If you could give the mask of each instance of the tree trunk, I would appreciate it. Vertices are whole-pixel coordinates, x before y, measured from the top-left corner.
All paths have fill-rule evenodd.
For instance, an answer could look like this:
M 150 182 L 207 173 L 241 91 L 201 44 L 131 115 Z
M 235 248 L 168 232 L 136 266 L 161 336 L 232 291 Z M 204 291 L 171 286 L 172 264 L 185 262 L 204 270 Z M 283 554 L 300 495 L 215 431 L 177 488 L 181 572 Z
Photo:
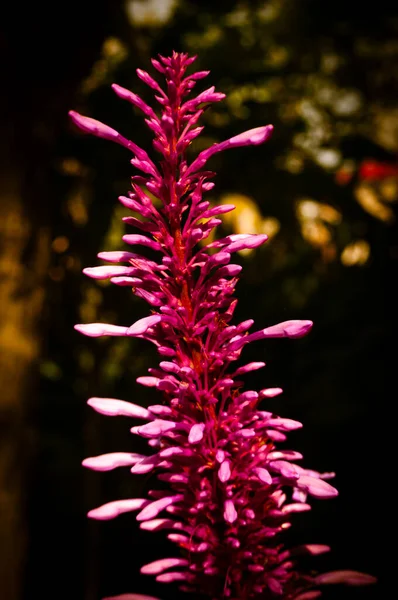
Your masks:
M 20 600 L 23 595 L 26 552 L 29 535 L 26 516 L 28 476 L 35 460 L 37 445 L 29 411 L 37 407 L 38 368 L 42 343 L 45 338 L 45 321 L 42 317 L 45 300 L 45 287 L 51 251 L 51 219 L 49 207 L 53 201 L 50 179 L 57 138 L 67 122 L 67 109 L 73 106 L 75 95 L 82 78 L 89 73 L 111 22 L 110 16 L 119 8 L 119 2 L 111 0 L 83 3 L 71 0 L 63 13 L 59 4 L 42 6 L 39 2 L 33 5 L 7 4 L 4 9 L 0 26 L 0 54 L 5 64 L 1 65 L 3 93 L 0 97 L 0 401 L 0 595 L 6 600 Z M 93 28 L 93 14 L 98 24 Z
M 27 402 L 35 384 L 35 369 L 40 351 L 39 324 L 44 298 L 44 279 L 49 259 L 49 231 L 45 226 L 33 228 L 24 210 L 21 183 L 23 175 L 17 161 L 13 160 L 10 139 L 5 133 L 9 128 L 4 125 L 1 131 L 2 157 L 8 156 L 10 161 L 2 160 L 0 179 L 2 194 L 0 205 L 0 380 L 1 384 L 0 405 L 0 587 L 5 599 L 19 599 L 22 577 L 24 552 L 26 543 L 24 482 L 32 447 L 26 415 Z M 28 247 L 30 256 L 25 259 Z

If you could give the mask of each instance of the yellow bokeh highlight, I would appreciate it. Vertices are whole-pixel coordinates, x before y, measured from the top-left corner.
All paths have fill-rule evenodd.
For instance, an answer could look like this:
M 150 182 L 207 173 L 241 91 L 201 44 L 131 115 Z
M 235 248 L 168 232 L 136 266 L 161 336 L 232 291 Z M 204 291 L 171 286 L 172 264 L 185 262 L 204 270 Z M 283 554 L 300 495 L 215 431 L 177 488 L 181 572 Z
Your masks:
M 358 240 L 347 245 L 344 249 L 341 255 L 341 261 L 344 266 L 364 265 L 369 258 L 370 254 L 370 247 L 368 243 L 364 240 Z
M 357 202 L 367 213 L 381 221 L 389 224 L 394 221 L 394 214 L 391 208 L 382 203 L 377 193 L 373 188 L 366 184 L 360 184 L 355 188 L 354 194 Z
M 230 227 L 234 233 L 238 234 L 247 233 L 256 234 L 265 233 L 271 239 L 277 234 L 280 228 L 280 223 L 275 217 L 263 217 L 258 206 L 254 200 L 248 196 L 236 193 L 232 193 L 223 196 L 221 200 L 221 204 L 233 204 L 236 208 L 232 211 L 223 215 L 223 222 Z M 250 249 L 240 251 L 240 255 L 248 255 L 254 251 Z

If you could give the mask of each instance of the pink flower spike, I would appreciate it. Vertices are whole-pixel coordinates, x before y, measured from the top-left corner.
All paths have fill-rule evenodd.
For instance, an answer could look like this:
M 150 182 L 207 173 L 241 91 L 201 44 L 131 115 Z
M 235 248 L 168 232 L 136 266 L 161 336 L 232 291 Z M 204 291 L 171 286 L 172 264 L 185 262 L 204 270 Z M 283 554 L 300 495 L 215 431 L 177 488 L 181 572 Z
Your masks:
M 109 471 L 122 466 L 130 466 L 145 458 L 141 455 L 133 453 L 117 452 L 101 455 L 84 459 L 82 462 L 82 466 L 97 471 Z
M 112 336 L 123 336 L 127 335 L 128 327 L 118 326 L 110 324 L 102 323 L 91 323 L 89 324 L 78 324 L 74 326 L 74 329 L 85 335 L 89 337 Z
M 89 518 L 97 520 L 109 520 L 115 518 L 121 514 L 132 511 L 137 510 L 148 504 L 148 499 L 127 499 L 125 500 L 121 500 L 110 502 L 90 511 L 87 515 Z
M 165 559 L 161 559 L 147 564 L 141 567 L 140 571 L 142 574 L 153 575 L 158 574 L 170 568 L 177 567 L 181 567 L 188 566 L 189 562 L 188 560 L 179 558 L 167 558 Z
M 334 473 L 323 473 L 295 464 L 304 457 L 285 444 L 291 432 L 302 427 L 300 422 L 261 408 L 261 403 L 283 393 L 280 387 L 244 386 L 243 377 L 265 366 L 265 362 L 240 363 L 242 347 L 253 341 L 275 338 L 301 338 L 311 330 L 313 321 L 293 319 L 252 332 L 253 319 L 236 320 L 236 287 L 243 266 L 231 254 L 257 248 L 267 240 L 266 234 L 217 232 L 216 228 L 224 223 L 222 216 L 235 208 L 233 204 L 214 204 L 208 192 L 214 188 L 213 173 L 205 166 L 212 156 L 225 150 L 262 144 L 271 136 L 273 125 L 260 126 L 207 147 L 204 138 L 197 156 L 193 142 L 202 132 L 204 123 L 199 122 L 209 105 L 226 97 L 212 86 L 195 94 L 191 92 L 208 71 L 190 74 L 186 70 L 195 58 L 175 51 L 169 57 L 159 56 L 151 62 L 158 72 L 154 77 L 138 68 L 137 76 L 155 91 L 156 109 L 134 93 L 114 83 L 114 93 L 144 113 L 144 121 L 151 133 L 156 164 L 146 151 L 101 122 L 70 112 L 73 122 L 84 131 L 115 142 L 131 151 L 127 158 L 134 169 L 130 188 L 118 199 L 130 216 L 120 217 L 133 233 L 120 236 L 131 251 L 99 252 L 98 257 L 107 263 L 84 269 L 84 275 L 120 286 L 113 289 L 116 304 L 123 287 L 150 308 L 127 327 L 103 323 L 78 324 L 75 329 L 88 336 L 121 336 L 124 347 L 132 336 L 152 343 L 159 359 L 135 380 L 146 388 L 145 407 L 113 398 L 90 398 L 87 403 L 100 414 L 145 419 L 130 423 L 130 432 L 143 438 L 149 448 L 145 454 L 117 452 L 86 458 L 82 466 L 102 472 L 126 466 L 134 476 L 144 475 L 148 499 L 121 499 L 90 510 L 89 518 L 107 520 L 136 509 L 140 530 L 164 533 L 181 553 L 155 556 L 140 571 L 155 577 L 158 582 L 173 583 L 190 598 L 224 599 L 277 597 L 292 600 L 313 600 L 320 595 L 318 584 L 341 583 L 356 585 L 375 582 L 373 577 L 354 571 L 335 571 L 318 576 L 306 562 L 308 558 L 328 551 L 330 547 L 310 543 L 291 549 L 282 538 L 285 530 L 292 526 L 296 515 L 310 510 L 310 496 L 321 499 L 334 498 L 338 491 L 328 483 Z M 128 593 L 103 600 L 158 600 L 147 595 Z M 116 348 L 112 359 L 129 368 Z M 139 360 L 135 340 L 132 360 Z
M 86 403 L 97 412 L 104 415 L 111 416 L 127 416 L 135 418 L 144 419 L 150 418 L 150 414 L 147 409 L 136 404 L 117 399 L 109 398 L 92 397 Z
M 238 516 L 233 502 L 232 500 L 226 500 L 224 503 L 224 517 L 225 521 L 231 524 L 235 522 Z
M 370 575 L 355 571 L 349 570 L 339 570 L 322 574 L 315 577 L 315 581 L 317 585 L 330 584 L 344 584 L 354 586 L 366 585 L 373 584 L 377 582 L 376 578 Z

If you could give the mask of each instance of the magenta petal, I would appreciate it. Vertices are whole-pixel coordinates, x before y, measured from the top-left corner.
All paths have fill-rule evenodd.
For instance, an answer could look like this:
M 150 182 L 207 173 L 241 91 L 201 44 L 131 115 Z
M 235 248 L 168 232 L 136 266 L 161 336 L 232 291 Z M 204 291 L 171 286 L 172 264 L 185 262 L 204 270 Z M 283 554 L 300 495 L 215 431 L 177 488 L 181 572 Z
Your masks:
M 145 408 L 138 405 L 117 399 L 92 397 L 87 402 L 88 405 L 101 414 L 109 416 L 126 416 L 143 419 L 150 418 L 149 411 Z
M 336 497 L 338 495 L 338 491 L 333 487 L 329 484 L 321 479 L 303 475 L 296 481 L 295 485 L 304 490 L 313 496 L 320 499 Z
M 270 485 L 272 484 L 272 477 L 268 471 L 267 469 L 260 467 L 256 467 L 252 469 L 254 470 L 253 471 L 262 482 L 267 484 Z
M 276 417 L 268 420 L 266 425 L 270 427 L 274 427 L 277 429 L 284 431 L 290 431 L 302 428 L 303 427 L 302 423 L 292 419 Z
M 289 320 L 264 329 L 263 330 L 250 335 L 250 341 L 266 338 L 278 338 L 282 337 L 293 338 L 300 338 L 304 336 L 309 332 L 313 325 L 312 321 L 304 320 Z
M 141 461 L 137 461 L 131 469 L 131 473 L 136 474 L 145 474 L 150 472 L 159 464 L 160 460 L 157 455 L 152 455 L 154 456 L 144 457 Z
M 82 461 L 82 466 L 98 471 L 107 471 L 124 466 L 130 466 L 134 464 L 138 461 L 142 460 L 143 456 L 138 454 L 121 452 L 111 453 L 87 458 Z
M 97 267 L 92 267 L 83 269 L 83 273 L 88 276 L 94 279 L 102 280 L 123 275 L 128 275 L 136 270 L 132 267 L 124 266 L 101 266 Z
M 224 150 L 241 146 L 256 145 L 263 143 L 269 138 L 273 130 L 273 125 L 267 125 L 267 126 L 256 128 L 235 136 L 234 137 L 214 145 L 201 152 L 188 168 L 185 174 L 187 176 L 203 167 L 209 159 L 214 154 Z
M 234 147 L 252 145 L 258 145 L 263 143 L 269 139 L 274 129 L 272 125 L 268 125 L 249 130 L 240 134 L 229 139 L 229 147 Z
M 112 84 L 112 88 L 117 95 L 121 98 L 128 101 L 132 104 L 138 107 L 145 114 L 151 118 L 157 119 L 156 115 L 152 108 L 145 103 L 141 98 L 132 92 L 116 84 Z
M 273 336 L 277 337 L 300 338 L 306 335 L 311 329 L 313 325 L 313 322 L 308 320 L 290 320 L 274 326 L 263 331 L 267 333 L 267 337 L 271 337 Z
M 218 471 L 218 477 L 220 481 L 224 483 L 228 481 L 229 480 L 231 476 L 230 461 L 228 460 L 224 460 L 221 464 Z
M 180 446 L 172 446 L 162 450 L 159 452 L 159 456 L 163 458 L 168 458 L 174 456 L 192 456 L 192 451 L 188 448 L 184 448 Z
M 144 437 L 155 437 L 165 433 L 174 429 L 177 427 L 177 423 L 159 419 L 157 419 L 145 425 L 139 426 L 136 430 L 138 434 Z
M 216 215 L 220 214 L 224 214 L 232 211 L 236 208 L 235 205 L 229 204 L 223 204 L 211 208 L 205 211 L 201 216 L 201 218 L 210 218 Z
M 292 555 L 301 554 L 320 555 L 328 552 L 331 550 L 330 546 L 325 545 L 321 544 L 303 544 L 291 550 L 290 553 Z
M 170 573 L 165 573 L 161 574 L 156 577 L 156 581 L 162 582 L 165 583 L 170 583 L 176 581 L 184 581 L 189 577 L 187 573 L 177 572 L 168 572 Z
M 219 449 L 216 453 L 216 458 L 217 462 L 222 463 L 224 461 L 225 457 L 225 452 L 223 450 Z
M 202 440 L 204 433 L 205 425 L 204 423 L 200 423 L 192 426 L 189 433 L 188 438 L 188 442 L 192 444 L 193 444 L 197 443 Z
M 282 388 L 267 388 L 269 389 L 264 389 L 259 392 L 259 397 L 260 399 L 265 398 L 272 398 L 283 393 L 283 392 Z
M 159 378 L 150 376 L 144 376 L 136 378 L 138 379 L 135 380 L 142 385 L 148 387 L 156 387 L 160 380 Z
M 234 252 L 246 249 L 253 249 L 261 245 L 267 241 L 268 236 L 264 234 L 252 234 L 254 235 L 249 235 L 244 239 L 239 240 L 232 243 L 225 248 L 229 252 Z
M 98 258 L 112 263 L 127 262 L 136 256 L 135 254 L 125 251 L 110 251 L 108 252 L 101 252 L 97 254 Z
M 322 596 L 322 592 L 321 592 L 317 590 L 311 590 L 313 591 L 308 591 L 301 593 L 293 598 L 293 600 L 314 600 Z
M 267 455 L 267 459 L 270 461 L 275 460 L 299 460 L 303 458 L 302 454 L 296 451 L 286 450 L 281 450 L 279 451 L 275 450 L 277 451 L 272 451 Z M 296 469 L 300 470 L 299 469 L 299 468 L 296 464 Z
M 377 582 L 376 578 L 370 575 L 355 571 L 349 570 L 339 570 L 322 574 L 315 577 L 315 581 L 317 585 L 326 584 L 343 584 L 355 586 L 373 584 Z
M 127 593 L 129 594 L 123 594 L 115 596 L 103 598 L 102 600 L 161 600 L 158 598 L 154 598 L 156 597 L 146 595 L 138 594 L 133 594 Z
M 149 503 L 136 517 L 138 521 L 143 521 L 147 520 L 152 519 L 158 515 L 161 511 L 173 504 L 184 499 L 182 494 L 178 494 L 176 495 L 162 498 L 153 502 Z
M 109 520 L 114 518 L 124 513 L 133 511 L 139 509 L 148 504 L 148 500 L 144 499 L 127 499 L 125 500 L 121 500 L 110 502 L 90 511 L 87 515 L 90 518 L 97 520 Z
M 249 372 L 257 370 L 262 368 L 266 366 L 264 362 L 253 362 L 239 368 L 235 371 L 234 376 L 237 376 L 245 374 Z
M 186 566 L 190 563 L 188 560 L 180 558 L 167 558 L 165 559 L 161 559 L 147 564 L 141 567 L 140 572 L 143 574 L 153 575 L 158 574 L 166 570 L 177 566 L 181 567 Z
M 146 332 L 149 328 L 158 323 L 163 319 L 160 315 L 152 315 L 147 317 L 146 317 L 139 320 L 129 327 L 127 333 L 128 336 L 134 336 L 141 335 Z
M 304 503 L 291 503 L 293 504 L 289 504 L 282 507 L 281 510 L 283 514 L 289 514 L 305 512 L 311 510 L 311 505 Z
M 268 463 L 271 470 L 279 472 L 283 476 L 289 478 L 298 478 L 299 476 L 298 470 L 292 464 L 287 461 L 283 460 L 278 460 Z
M 81 115 L 74 111 L 69 111 L 69 115 L 72 120 L 81 130 L 95 135 L 102 138 L 114 141 L 118 141 L 121 136 L 117 131 L 106 125 L 94 119 Z
M 147 72 L 140 69 L 136 69 L 136 72 L 139 78 L 150 87 L 156 91 L 162 94 L 162 96 L 166 96 L 165 95 L 163 91 L 159 85 Z
M 142 284 L 142 280 L 138 278 L 132 277 L 126 277 L 120 276 L 122 277 L 113 277 L 109 280 L 114 284 L 120 286 L 127 286 L 132 288 L 133 287 L 137 285 Z
M 112 336 L 124 336 L 127 334 L 128 328 L 126 327 L 103 323 L 91 323 L 87 324 L 75 324 L 74 329 L 85 335 L 89 337 Z
M 123 241 L 131 245 L 142 245 L 150 248 L 154 250 L 160 250 L 162 249 L 161 245 L 157 242 L 143 235 L 139 234 L 127 234 L 122 237 Z
M 232 500 L 226 500 L 224 503 L 224 517 L 225 521 L 232 524 L 236 521 L 237 517 L 238 516 L 236 511 L 235 506 Z
M 151 519 L 153 520 L 143 521 L 140 525 L 140 529 L 151 531 L 155 531 L 163 529 L 184 529 L 181 523 L 170 519 L 164 518 Z

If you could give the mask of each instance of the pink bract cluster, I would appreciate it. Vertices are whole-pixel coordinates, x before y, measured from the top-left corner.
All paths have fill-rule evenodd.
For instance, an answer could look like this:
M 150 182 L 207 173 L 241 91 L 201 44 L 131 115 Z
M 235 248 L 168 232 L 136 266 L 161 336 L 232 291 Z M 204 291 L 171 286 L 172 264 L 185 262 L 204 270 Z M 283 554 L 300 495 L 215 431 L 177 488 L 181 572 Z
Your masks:
M 90 511 L 89 518 L 108 520 L 128 511 L 137 511 L 141 528 L 150 531 L 165 530 L 178 549 L 178 556 L 155 561 L 142 567 L 142 573 L 156 576 L 159 582 L 177 582 L 181 590 L 213 599 L 247 600 L 254 598 L 310 599 L 319 596 L 318 586 L 325 583 L 368 584 L 373 578 L 350 570 L 314 576 L 300 572 L 295 562 L 302 553 L 316 555 L 330 550 L 326 545 L 305 545 L 291 550 L 284 547 L 281 535 L 295 514 L 310 510 L 308 496 L 322 499 L 337 496 L 337 490 L 326 481 L 334 474 L 321 474 L 295 464 L 303 457 L 299 452 L 277 448 L 290 431 L 303 427 L 299 422 L 281 417 L 259 406 L 283 391 L 279 388 L 244 391 L 243 376 L 266 365 L 257 361 L 239 367 L 233 366 L 247 343 L 268 338 L 301 338 L 312 328 L 312 321 L 287 321 L 249 334 L 253 320 L 231 324 L 237 301 L 233 296 L 242 266 L 231 262 L 234 252 L 260 246 L 268 238 L 264 235 L 230 235 L 207 244 L 203 242 L 221 222 L 220 215 L 234 209 L 232 205 L 211 206 L 202 196 L 213 187 L 213 173 L 204 167 L 213 154 L 227 149 L 260 144 L 270 139 L 272 125 L 261 126 L 209 147 L 188 164 L 186 150 L 204 128 L 197 124 L 207 105 L 225 98 L 212 87 L 187 100 L 196 83 L 208 75 L 207 70 L 186 75 L 186 69 L 195 59 L 176 52 L 170 57 L 152 61 L 154 68 L 166 79 L 163 87 L 149 74 L 139 69 L 136 74 L 153 90 L 160 109 L 155 111 L 134 93 L 113 84 L 116 94 L 141 110 L 154 136 L 153 147 L 161 156 L 155 164 L 147 152 L 106 125 L 72 111 L 69 116 L 82 131 L 119 143 L 133 153 L 131 164 L 142 173 L 132 177 L 132 191 L 118 200 L 135 214 L 123 220 L 140 232 L 122 236 L 128 246 L 148 248 L 159 257 L 156 261 L 133 251 L 101 252 L 98 256 L 110 265 L 84 269 L 85 274 L 95 279 L 107 279 L 119 286 L 126 286 L 150 305 L 151 314 L 129 326 L 98 323 L 76 325 L 76 329 L 87 336 L 135 336 L 155 344 L 162 360 L 137 382 L 159 390 L 162 402 L 145 408 L 124 400 L 92 397 L 87 403 L 99 413 L 111 416 L 122 415 L 145 421 L 142 425 L 132 427 L 131 432 L 146 439 L 152 451 L 147 455 L 119 452 L 85 459 L 84 466 L 101 472 L 128 465 L 135 475 L 156 471 L 158 479 L 167 483 L 169 490 L 150 490 L 147 498 L 117 500 Z M 132 599 L 146 597 L 129 593 L 117 598 Z

